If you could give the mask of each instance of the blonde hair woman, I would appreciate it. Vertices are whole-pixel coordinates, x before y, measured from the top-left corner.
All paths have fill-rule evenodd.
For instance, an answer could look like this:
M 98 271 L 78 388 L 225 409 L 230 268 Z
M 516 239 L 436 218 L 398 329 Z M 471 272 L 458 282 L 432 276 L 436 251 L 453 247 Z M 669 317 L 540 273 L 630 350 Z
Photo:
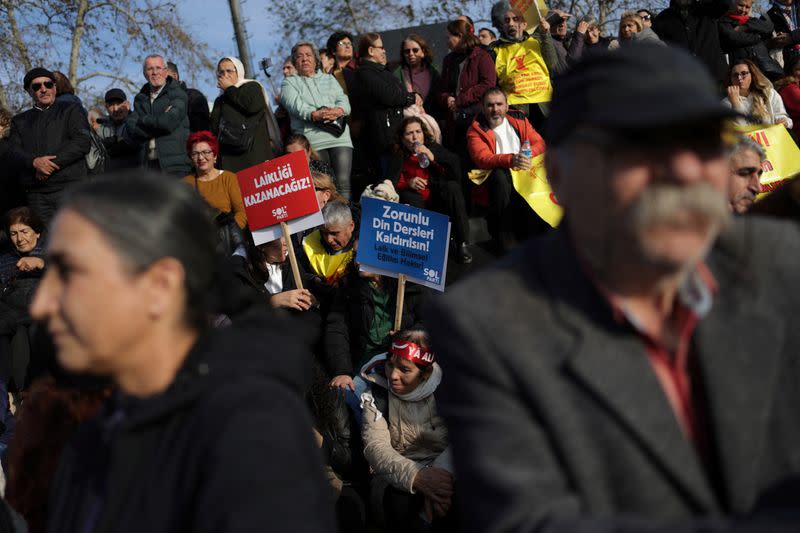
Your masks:
M 730 85 L 727 90 L 728 95 L 722 102 L 743 114 L 753 117 L 748 122 L 756 124 L 782 124 L 791 130 L 793 124 L 786 111 L 783 101 L 770 82 L 752 61 L 745 59 L 734 61 L 729 70 Z

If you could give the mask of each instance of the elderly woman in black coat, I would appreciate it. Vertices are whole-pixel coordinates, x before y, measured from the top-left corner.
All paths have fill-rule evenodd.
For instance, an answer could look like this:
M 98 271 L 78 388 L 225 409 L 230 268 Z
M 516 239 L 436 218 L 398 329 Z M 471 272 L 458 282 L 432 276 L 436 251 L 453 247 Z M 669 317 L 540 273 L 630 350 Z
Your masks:
M 11 341 L 21 327 L 29 325 L 31 320 L 27 311 L 43 273 L 45 262 L 43 258 L 43 235 L 45 227 L 41 219 L 29 207 L 19 207 L 11 210 L 6 214 L 3 228 L 9 241 L 0 253 L 0 379 L 5 383 L 13 376 L 18 387 L 22 387 L 26 369 L 12 358 Z
M 354 94 L 350 99 L 358 102 L 359 117 L 363 122 L 362 138 L 366 152 L 372 160 L 372 166 L 378 180 L 388 177 L 389 152 L 394 143 L 394 135 L 403 117 L 403 109 L 415 104 L 422 106 L 424 101 L 420 95 L 412 91 L 407 90 L 403 83 L 386 68 L 387 58 L 385 49 L 380 35 L 376 33 L 367 33 L 361 37 L 358 47 L 361 64 L 355 75 Z

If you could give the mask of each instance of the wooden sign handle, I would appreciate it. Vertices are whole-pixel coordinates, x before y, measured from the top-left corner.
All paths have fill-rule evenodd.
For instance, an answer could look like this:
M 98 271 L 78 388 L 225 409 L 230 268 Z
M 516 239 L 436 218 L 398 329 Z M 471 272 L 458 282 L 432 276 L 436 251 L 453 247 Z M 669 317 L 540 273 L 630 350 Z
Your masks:
M 404 296 L 406 280 L 406 275 L 402 274 L 399 274 L 398 279 L 396 302 L 396 308 L 393 331 L 397 332 L 401 330 L 404 302 Z
M 286 241 L 290 263 L 294 280 L 297 288 L 302 289 L 304 288 L 302 282 L 298 265 L 294 250 L 293 244 L 288 225 L 284 222 L 280 222 L 283 233 L 283 235 Z

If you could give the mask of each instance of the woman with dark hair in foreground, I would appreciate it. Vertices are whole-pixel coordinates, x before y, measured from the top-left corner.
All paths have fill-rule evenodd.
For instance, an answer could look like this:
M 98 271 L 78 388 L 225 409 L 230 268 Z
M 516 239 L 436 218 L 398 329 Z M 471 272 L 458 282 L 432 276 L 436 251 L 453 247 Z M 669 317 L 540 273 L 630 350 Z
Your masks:
M 82 427 L 64 451 L 51 490 L 47 532 L 100 532 L 249 531 L 261 530 L 319 532 L 332 531 L 333 518 L 319 458 L 300 391 L 309 358 L 293 335 L 291 324 L 261 311 L 243 315 L 229 327 L 212 330 L 208 325 L 222 298 L 217 288 L 224 285 L 215 254 L 215 230 L 200 197 L 182 183 L 139 174 L 103 180 L 74 190 L 55 217 L 47 247 L 48 268 L 33 301 L 30 314 L 45 325 L 53 338 L 59 363 L 68 371 L 108 376 L 119 391 L 105 404 L 101 416 Z

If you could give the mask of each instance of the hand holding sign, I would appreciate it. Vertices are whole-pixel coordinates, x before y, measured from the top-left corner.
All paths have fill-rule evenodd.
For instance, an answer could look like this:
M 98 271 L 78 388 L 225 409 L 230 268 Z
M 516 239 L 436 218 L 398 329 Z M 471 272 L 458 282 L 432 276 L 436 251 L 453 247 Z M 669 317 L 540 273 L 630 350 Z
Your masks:
M 270 301 L 270 305 L 274 308 L 282 308 L 300 311 L 305 311 L 315 306 L 318 302 L 311 292 L 306 289 L 295 289 L 272 295 Z
M 255 245 L 275 240 L 281 236 L 285 237 L 295 283 L 299 289 L 303 288 L 291 238 L 291 234 L 320 225 L 324 222 L 317 199 L 305 153 L 301 151 L 286 155 L 241 171 L 237 175 L 245 206 L 248 222 L 252 231 Z

